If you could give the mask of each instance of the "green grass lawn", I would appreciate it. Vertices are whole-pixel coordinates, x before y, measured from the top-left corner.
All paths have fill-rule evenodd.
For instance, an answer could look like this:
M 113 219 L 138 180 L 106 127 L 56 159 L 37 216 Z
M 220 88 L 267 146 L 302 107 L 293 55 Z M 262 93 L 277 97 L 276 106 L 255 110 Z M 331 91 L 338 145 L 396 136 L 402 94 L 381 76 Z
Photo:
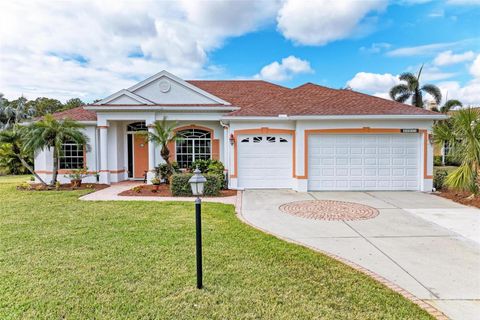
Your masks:
M 14 186 L 26 178 L 0 177 L 0 319 L 432 319 L 429 315 L 412 303 L 366 276 L 330 258 L 302 247 L 282 241 L 245 225 L 235 217 L 233 206 L 208 203 L 203 204 L 204 258 L 205 290 L 195 289 L 195 240 L 193 204 L 176 202 L 164 203 L 142 202 L 84 202 L 77 199 L 86 191 L 55 192 L 17 191 Z

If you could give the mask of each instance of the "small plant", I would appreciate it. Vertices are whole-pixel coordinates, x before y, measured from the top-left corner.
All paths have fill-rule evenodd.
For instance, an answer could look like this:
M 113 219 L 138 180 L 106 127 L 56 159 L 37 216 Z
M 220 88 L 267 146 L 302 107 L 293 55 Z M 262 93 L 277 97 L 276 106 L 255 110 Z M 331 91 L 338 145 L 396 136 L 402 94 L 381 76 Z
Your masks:
M 37 185 L 35 188 L 36 191 L 42 191 L 46 189 L 45 186 L 41 185 Z
M 30 179 L 30 181 L 33 181 L 31 182 L 35 181 L 35 177 L 33 176 L 31 176 Z
M 132 188 L 132 191 L 136 193 L 140 193 L 142 189 L 142 186 L 140 185 L 138 186 L 136 186 Z
M 193 175 L 190 173 L 184 173 L 182 174 L 175 174 L 170 178 L 172 179 L 170 187 L 172 195 L 175 196 L 192 196 L 191 186 L 190 185 L 189 180 Z M 204 187 L 204 196 L 218 196 L 223 185 L 223 175 L 213 174 L 203 174 L 207 180 Z
M 83 179 L 84 178 L 90 175 L 88 172 L 88 168 L 83 168 L 79 169 L 75 169 L 69 174 L 64 176 L 70 179 L 72 188 L 80 187 Z
M 60 189 L 61 185 L 61 183 L 57 180 L 55 183 L 55 190 L 59 191 L 58 190 Z
M 153 185 L 160 185 L 161 182 L 159 178 L 157 177 L 155 177 L 150 180 Z
M 32 187 L 29 183 L 25 182 L 17 186 L 17 190 L 31 190 L 32 188 Z
M 441 166 L 442 164 L 442 156 L 434 156 L 434 166 Z

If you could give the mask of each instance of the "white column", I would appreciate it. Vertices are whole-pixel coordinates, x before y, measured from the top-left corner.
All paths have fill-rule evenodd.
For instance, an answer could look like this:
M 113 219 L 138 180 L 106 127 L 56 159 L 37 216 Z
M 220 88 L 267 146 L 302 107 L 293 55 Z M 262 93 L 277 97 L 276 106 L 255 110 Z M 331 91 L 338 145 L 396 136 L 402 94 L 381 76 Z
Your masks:
M 151 184 L 151 180 L 155 175 L 155 145 L 152 141 L 148 141 L 148 165 L 147 180 L 147 184 Z M 153 132 L 154 129 L 152 125 L 148 125 L 148 133 Z
M 100 163 L 99 178 L 99 182 L 105 184 L 110 184 L 109 174 L 108 167 L 108 126 L 99 126 L 100 134 Z

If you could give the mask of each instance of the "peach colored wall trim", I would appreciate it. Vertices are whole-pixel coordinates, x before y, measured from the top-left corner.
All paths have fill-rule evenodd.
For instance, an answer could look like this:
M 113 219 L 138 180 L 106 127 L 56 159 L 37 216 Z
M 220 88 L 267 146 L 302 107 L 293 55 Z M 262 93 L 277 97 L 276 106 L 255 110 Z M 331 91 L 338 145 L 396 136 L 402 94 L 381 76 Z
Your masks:
M 427 171 L 428 169 L 427 157 L 428 155 L 428 134 L 427 130 L 419 130 L 419 132 L 423 134 L 423 144 L 424 162 L 423 170 L 424 172 L 424 179 L 433 179 L 433 177 L 432 175 L 428 175 Z
M 295 150 L 296 146 L 296 141 L 295 130 L 285 129 L 277 129 L 265 127 L 260 127 L 262 128 L 234 130 L 234 173 L 229 176 L 232 178 L 237 178 L 238 174 L 238 146 L 237 141 L 238 135 L 253 134 L 288 134 L 292 135 L 292 177 L 296 177 L 295 171 L 296 165 L 296 154 Z
M 305 176 L 297 176 L 298 179 L 308 179 L 308 139 L 310 134 L 376 134 L 385 134 L 389 133 L 394 134 L 401 134 L 401 129 L 381 128 L 376 128 L 362 127 L 364 128 L 352 129 L 319 129 L 305 130 L 304 139 L 304 168 Z M 423 152 L 424 152 L 423 170 L 424 174 L 424 179 L 432 179 L 433 176 L 427 175 L 427 160 L 428 156 L 427 151 L 427 145 L 428 141 L 427 130 L 421 129 L 418 133 L 423 134 L 424 140 Z
M 122 170 L 101 170 L 97 172 L 100 172 L 119 173 L 125 172 L 125 169 L 120 169 Z M 61 174 L 69 174 L 75 172 L 72 170 L 60 169 L 62 170 L 58 170 L 58 173 Z M 53 171 L 37 170 L 39 171 L 35 171 L 35 173 L 40 174 L 53 174 Z M 96 172 L 94 171 L 87 171 L 88 174 L 95 174 Z

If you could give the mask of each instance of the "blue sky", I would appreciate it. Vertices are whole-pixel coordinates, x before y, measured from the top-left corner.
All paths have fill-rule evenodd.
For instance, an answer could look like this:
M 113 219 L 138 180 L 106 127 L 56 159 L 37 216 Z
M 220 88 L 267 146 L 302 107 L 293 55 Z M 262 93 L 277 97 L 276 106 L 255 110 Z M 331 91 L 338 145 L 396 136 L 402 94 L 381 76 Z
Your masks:
M 268 1 L 141 1 L 133 2 L 117 1 L 109 2 L 88 0 L 84 1 L 56 2 L 38 1 L 28 2 L 32 10 L 24 11 L 27 2 L 2 3 L 0 7 L 7 17 L 0 22 L 0 91 L 9 99 L 22 94 L 30 98 L 49 96 L 63 100 L 78 96 L 87 101 L 102 97 L 133 84 L 163 69 L 187 79 L 262 79 L 292 87 L 308 81 L 336 88 L 348 86 L 356 90 L 387 98 L 388 88 L 398 82 L 398 74 L 407 71 L 415 72 L 424 63 L 423 81 L 437 84 L 449 98 L 457 98 L 468 104 L 480 104 L 480 1 L 472 0 L 429 1 L 338 1 L 318 0 L 312 1 L 290 0 Z

